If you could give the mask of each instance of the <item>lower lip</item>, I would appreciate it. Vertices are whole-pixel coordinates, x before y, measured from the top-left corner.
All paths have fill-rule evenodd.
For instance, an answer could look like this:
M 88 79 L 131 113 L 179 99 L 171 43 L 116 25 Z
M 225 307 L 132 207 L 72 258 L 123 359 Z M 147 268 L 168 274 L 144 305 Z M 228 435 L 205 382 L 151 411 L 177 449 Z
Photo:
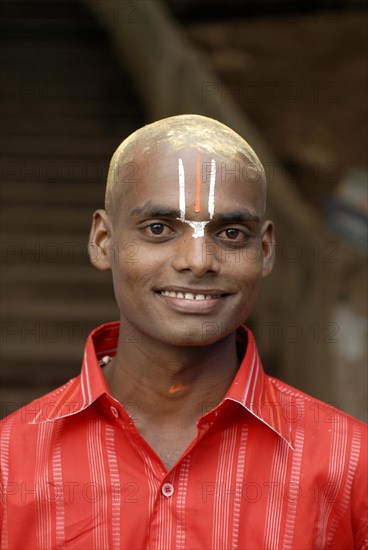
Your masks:
M 214 298 L 202 300 L 179 298 L 172 297 L 163 295 L 159 293 L 156 293 L 158 297 L 164 300 L 167 305 L 178 311 L 189 313 L 206 313 L 211 311 L 214 309 L 225 300 L 226 296 L 218 298 Z

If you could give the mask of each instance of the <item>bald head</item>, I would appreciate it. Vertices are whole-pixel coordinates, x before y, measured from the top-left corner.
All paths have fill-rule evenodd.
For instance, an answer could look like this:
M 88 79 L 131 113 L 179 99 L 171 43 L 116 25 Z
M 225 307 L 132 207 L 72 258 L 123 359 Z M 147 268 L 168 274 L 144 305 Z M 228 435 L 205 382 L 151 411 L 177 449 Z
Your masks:
M 248 167 L 249 179 L 258 184 L 261 192 L 265 197 L 266 179 L 264 169 L 257 155 L 248 143 L 237 133 L 218 121 L 201 115 L 179 115 L 160 120 L 139 129 L 126 138 L 119 146 L 111 159 L 106 188 L 105 207 L 108 212 L 118 192 L 119 196 L 124 190 L 124 185 L 130 181 L 124 175 L 131 174 L 130 182 L 134 180 L 134 172 L 138 162 L 164 146 L 168 146 L 173 153 L 178 152 L 187 147 L 193 148 L 200 152 L 204 152 L 230 163 L 239 162 Z

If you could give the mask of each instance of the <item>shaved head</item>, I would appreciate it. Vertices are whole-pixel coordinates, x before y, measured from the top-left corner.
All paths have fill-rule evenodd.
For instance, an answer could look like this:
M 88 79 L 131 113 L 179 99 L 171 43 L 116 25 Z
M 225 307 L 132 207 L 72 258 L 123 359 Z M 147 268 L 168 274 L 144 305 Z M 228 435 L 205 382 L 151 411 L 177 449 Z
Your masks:
M 105 199 L 105 208 L 108 213 L 116 196 L 124 191 L 123 186 L 130 181 L 123 174 L 133 175 L 138 162 L 152 153 L 158 151 L 163 146 L 169 146 L 173 153 L 181 150 L 186 147 L 193 147 L 198 151 L 210 154 L 229 162 L 238 161 L 249 167 L 250 178 L 253 182 L 257 181 L 264 196 L 266 191 L 266 178 L 264 169 L 258 157 L 250 145 L 237 133 L 218 121 L 201 115 L 178 115 L 154 122 L 139 129 L 125 139 L 116 150 L 111 160 L 107 180 Z
M 186 115 L 167 118 L 141 128 L 131 135 L 119 147 L 111 160 L 106 197 L 106 210 L 99 209 L 94 213 L 90 237 L 90 249 L 97 258 L 93 265 L 103 270 L 111 268 L 115 293 L 121 314 L 122 327 L 127 323 L 138 331 L 143 342 L 148 334 L 150 350 L 156 341 L 169 346 L 203 346 L 210 342 L 203 338 L 203 326 L 205 320 L 219 327 L 210 339 L 212 343 L 222 340 L 235 331 L 252 311 L 263 278 L 271 272 L 274 261 L 274 239 L 273 222 L 264 219 L 266 180 L 263 168 L 255 152 L 242 137 L 218 121 L 197 115 Z M 187 293 L 203 297 L 196 303 L 185 302 Z M 222 328 L 225 322 L 226 335 Z

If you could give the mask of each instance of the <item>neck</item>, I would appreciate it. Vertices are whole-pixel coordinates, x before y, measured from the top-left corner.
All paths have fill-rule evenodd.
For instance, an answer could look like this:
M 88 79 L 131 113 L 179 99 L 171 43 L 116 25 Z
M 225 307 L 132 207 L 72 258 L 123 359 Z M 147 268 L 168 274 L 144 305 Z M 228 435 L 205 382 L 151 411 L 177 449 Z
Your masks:
M 179 417 L 182 424 L 188 426 L 196 422 L 200 416 L 215 406 L 222 400 L 234 377 L 239 365 L 236 347 L 236 335 L 233 333 L 220 341 L 208 346 L 172 346 L 145 339 L 143 343 L 124 342 L 120 338 L 116 356 L 103 370 L 112 395 L 126 407 L 128 411 L 135 410 L 137 423 L 143 423 L 148 418 L 159 425 L 166 425 L 177 422 Z

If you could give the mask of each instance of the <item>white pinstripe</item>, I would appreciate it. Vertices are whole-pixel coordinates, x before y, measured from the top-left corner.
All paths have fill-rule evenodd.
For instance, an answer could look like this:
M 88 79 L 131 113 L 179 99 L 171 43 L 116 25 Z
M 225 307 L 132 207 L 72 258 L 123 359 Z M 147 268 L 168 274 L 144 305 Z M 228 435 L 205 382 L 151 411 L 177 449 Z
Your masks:
M 212 542 L 212 550 L 222 550 L 229 547 L 229 535 L 231 519 L 230 516 L 230 502 L 231 494 L 230 494 L 232 478 L 232 469 L 234 462 L 235 447 L 237 431 L 237 426 L 233 425 L 226 429 L 221 436 L 221 441 L 218 462 L 218 467 L 215 486 L 216 490 L 214 504 Z
M 280 534 L 280 526 L 282 514 L 283 502 L 283 492 L 285 487 L 285 483 L 287 468 L 287 461 L 289 450 L 283 439 L 278 438 L 275 445 L 274 450 L 270 478 L 271 498 L 268 499 L 264 532 L 264 547 L 268 549 L 280 550 L 279 540 Z
M 110 479 L 112 490 L 111 506 L 112 508 L 111 526 L 112 532 L 112 546 L 113 550 L 120 550 L 121 519 L 121 486 L 116 452 L 115 443 L 115 430 L 113 426 L 107 424 L 105 437 L 106 439 L 106 449 L 108 460 Z
M 107 503 L 107 489 L 106 482 L 107 474 L 103 460 L 102 437 L 102 427 L 100 419 L 93 422 L 89 422 L 87 440 L 89 466 L 90 470 L 90 476 L 92 483 L 100 489 L 97 498 L 93 498 L 92 504 L 94 525 L 94 546 L 95 550 L 106 550 L 108 547 L 108 526 Z
M 296 429 L 295 440 L 295 448 L 293 455 L 290 478 L 288 507 L 286 515 L 286 522 L 284 536 L 283 547 L 282 545 L 283 550 L 293 550 L 294 546 L 293 541 L 295 526 L 298 498 L 298 491 L 300 479 L 302 459 L 303 456 L 305 431 L 303 426 L 300 422 Z M 304 415 L 304 402 L 299 399 L 299 404 Z
M 259 377 L 260 369 L 260 362 L 258 354 L 255 353 L 255 370 L 253 386 L 251 398 L 250 402 L 253 404 L 255 403 L 255 393 Z M 261 411 L 259 411 L 260 416 L 261 415 Z
M 55 526 L 56 548 L 57 550 L 61 550 L 65 548 L 65 506 L 63 484 L 62 468 L 61 445 L 61 434 L 64 424 L 64 419 L 62 419 L 56 424 L 55 435 L 55 444 L 52 457 L 53 479 L 56 485 L 55 494 Z
M 331 422 L 332 430 L 332 441 L 329 462 L 329 470 L 324 489 L 321 493 L 320 512 L 318 524 L 319 529 L 316 544 L 317 548 L 326 548 L 327 529 L 329 518 L 335 501 L 340 490 L 343 477 L 343 473 L 344 465 L 346 460 L 347 442 L 346 419 L 342 416 L 340 421 L 344 423 L 344 429 L 337 428 L 336 424 Z
M 156 544 L 156 550 L 171 550 L 171 543 L 173 524 L 173 516 L 172 512 L 173 502 L 174 496 L 170 497 L 165 497 L 160 491 L 158 494 L 158 519 L 157 517 L 158 525 L 158 534 Z M 174 486 L 175 479 L 175 472 L 171 477 L 171 481 Z
M 38 432 L 36 454 L 35 477 L 35 482 L 34 489 L 35 493 L 36 513 L 37 530 L 38 550 L 52 550 L 52 531 L 53 525 L 52 521 L 51 502 L 49 487 L 48 459 L 50 454 L 50 446 L 53 428 L 53 423 L 44 422 L 38 425 Z
M 253 377 L 254 366 L 257 358 L 257 355 L 256 350 L 254 350 L 252 360 L 252 362 L 249 375 L 247 382 L 246 388 L 245 388 L 242 399 L 242 403 L 246 403 L 249 391 L 250 386 L 253 381 L 253 385 L 254 384 Z
M 186 510 L 186 502 L 188 483 L 190 463 L 191 459 L 191 455 L 189 453 L 184 459 L 180 466 L 178 482 L 177 511 L 177 516 L 178 518 L 177 522 L 176 539 L 176 550 L 185 550 L 186 528 L 185 514 Z
M 236 473 L 236 490 L 240 489 L 240 494 L 234 500 L 233 521 L 231 546 L 232 550 L 238 550 L 238 545 L 240 522 L 240 513 L 241 505 L 242 491 L 244 476 L 245 463 L 246 449 L 248 433 L 248 425 L 243 425 L 240 429 L 240 438 L 239 449 L 237 458 L 236 462 L 237 466 Z
M 86 351 L 85 350 L 84 357 L 84 361 L 85 369 L 84 376 L 81 381 L 82 391 L 84 399 L 84 406 L 91 403 L 92 401 L 92 393 L 90 385 L 90 377 L 89 368 Z M 86 390 L 87 390 L 88 395 L 87 399 L 89 399 L 86 401 L 85 389 Z M 86 383 L 87 388 L 84 388 L 84 383 Z
M 349 501 L 351 493 L 353 478 L 358 463 L 361 445 L 361 433 L 354 424 L 353 428 L 351 450 L 348 462 L 348 471 L 342 496 L 340 500 L 340 507 L 338 512 L 331 523 L 331 526 L 328 535 L 326 545 L 326 549 L 332 548 L 333 538 L 339 524 L 349 505 Z
M 142 458 L 144 465 L 145 470 L 148 483 L 149 494 L 148 505 L 148 517 L 152 517 L 155 505 L 157 493 L 161 484 L 161 481 L 158 474 L 157 478 L 154 473 L 156 469 L 151 459 L 137 443 L 136 443 L 132 437 L 131 441 L 133 446 L 137 451 Z M 147 550 L 151 550 L 149 538 L 147 538 Z M 160 495 L 157 496 L 160 498 Z

